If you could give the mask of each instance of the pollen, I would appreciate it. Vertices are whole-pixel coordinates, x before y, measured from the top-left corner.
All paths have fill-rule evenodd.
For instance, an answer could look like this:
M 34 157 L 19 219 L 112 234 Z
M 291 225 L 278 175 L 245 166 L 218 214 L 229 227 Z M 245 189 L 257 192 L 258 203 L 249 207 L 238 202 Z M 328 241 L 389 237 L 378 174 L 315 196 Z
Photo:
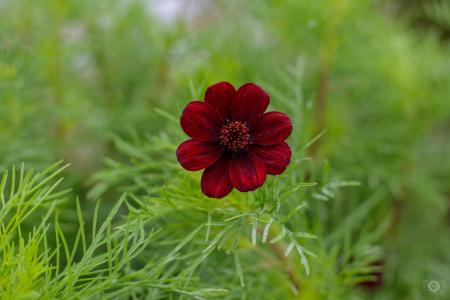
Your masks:
M 238 121 L 232 121 L 227 123 L 221 128 L 219 137 L 221 145 L 225 147 L 228 151 L 236 152 L 240 151 L 246 148 L 250 141 L 250 137 L 249 130 L 246 124 L 242 122 Z

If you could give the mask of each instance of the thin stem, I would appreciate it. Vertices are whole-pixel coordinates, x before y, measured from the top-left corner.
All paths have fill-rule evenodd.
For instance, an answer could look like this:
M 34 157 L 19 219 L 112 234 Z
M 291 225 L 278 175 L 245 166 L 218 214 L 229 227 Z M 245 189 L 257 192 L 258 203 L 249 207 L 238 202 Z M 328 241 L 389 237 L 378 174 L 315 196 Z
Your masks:
M 286 255 L 285 257 L 285 247 L 281 246 L 280 243 L 272 243 L 268 242 L 269 247 L 280 263 L 283 269 L 283 272 L 286 273 L 291 284 L 295 287 L 296 291 L 299 291 L 300 287 L 300 282 L 298 278 L 296 276 L 294 271 L 291 267 L 291 264 Z M 267 241 L 273 240 L 273 236 L 270 232 L 268 235 Z M 262 229 L 262 228 L 258 226 L 258 232 L 262 235 L 263 230 Z
M 329 79 L 330 75 L 329 68 L 324 68 L 319 76 L 319 82 L 315 104 L 315 112 L 314 110 L 315 122 L 314 133 L 317 134 L 324 130 L 325 126 L 325 119 L 327 99 L 329 91 Z M 318 153 L 320 146 L 320 139 L 312 145 L 310 149 L 312 157 L 316 157 Z

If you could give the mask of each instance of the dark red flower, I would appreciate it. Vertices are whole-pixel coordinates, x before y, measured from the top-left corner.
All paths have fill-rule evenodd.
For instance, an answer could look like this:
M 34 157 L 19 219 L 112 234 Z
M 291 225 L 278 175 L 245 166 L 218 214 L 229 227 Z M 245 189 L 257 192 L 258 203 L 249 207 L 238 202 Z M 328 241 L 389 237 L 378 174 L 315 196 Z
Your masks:
M 263 185 L 267 175 L 278 175 L 282 173 L 290 162 L 291 154 L 290 146 L 284 141 L 291 135 L 292 127 L 289 117 L 279 112 L 272 112 L 264 113 L 269 104 L 269 95 L 257 85 L 252 83 L 246 83 L 237 90 L 228 82 L 220 82 L 209 87 L 205 93 L 205 101 L 191 101 L 183 110 L 180 121 L 182 129 L 192 138 L 184 142 L 179 146 L 176 153 L 179 162 L 186 170 L 193 171 L 205 169 L 201 181 L 201 187 L 204 194 L 213 198 L 221 198 L 227 195 L 235 188 L 242 192 L 252 191 Z

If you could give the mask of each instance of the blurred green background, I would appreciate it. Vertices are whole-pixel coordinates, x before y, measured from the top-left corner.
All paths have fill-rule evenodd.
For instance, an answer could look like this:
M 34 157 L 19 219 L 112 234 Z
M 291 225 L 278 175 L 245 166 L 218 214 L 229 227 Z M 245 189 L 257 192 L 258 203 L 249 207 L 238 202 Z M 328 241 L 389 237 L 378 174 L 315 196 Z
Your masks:
M 361 292 L 358 297 L 380 299 L 427 299 L 446 296 L 431 293 L 424 285 L 431 279 L 443 282 L 449 294 L 450 285 L 450 3 L 446 1 L 333 0 L 165 1 L 12 0 L 0 1 L 0 167 L 4 169 L 24 161 L 28 167 L 41 168 L 62 158 L 71 164 L 64 183 L 83 199 L 93 199 L 96 174 L 103 170 L 105 157 L 120 157 L 110 136 L 165 134 L 168 121 L 160 113 L 164 110 L 177 118 L 192 94 L 201 95 L 208 85 L 223 80 L 230 81 L 237 87 L 248 81 L 260 84 L 271 96 L 273 110 L 302 111 L 293 134 L 312 137 L 326 129 L 325 135 L 310 149 L 310 156 L 319 164 L 329 164 L 331 176 L 361 181 L 362 187 L 352 191 L 351 197 L 361 203 L 376 190 L 384 195 L 381 203 L 368 214 L 374 223 L 380 223 L 389 216 L 389 229 L 377 240 L 384 248 L 383 284 L 375 289 Z M 340 214 L 326 217 L 331 226 L 338 226 L 346 214 L 350 214 L 354 201 L 334 202 Z M 290 103 L 289 95 L 301 95 L 303 107 L 296 107 Z M 69 220 L 73 205 L 63 207 Z M 107 187 L 109 195 L 118 195 L 119 191 Z M 327 277 L 323 275 L 323 285 L 327 285 Z M 84 200 L 87 208 L 92 201 Z

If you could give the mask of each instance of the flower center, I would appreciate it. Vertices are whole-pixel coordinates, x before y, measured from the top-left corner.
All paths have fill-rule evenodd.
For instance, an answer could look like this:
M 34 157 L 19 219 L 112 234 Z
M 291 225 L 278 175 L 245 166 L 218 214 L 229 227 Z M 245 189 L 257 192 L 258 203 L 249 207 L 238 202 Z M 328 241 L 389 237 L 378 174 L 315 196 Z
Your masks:
M 220 138 L 220 144 L 224 146 L 229 150 L 235 152 L 242 150 L 249 144 L 250 140 L 250 136 L 248 127 L 243 122 L 237 121 L 232 121 L 223 125 L 220 131 L 219 140 Z

